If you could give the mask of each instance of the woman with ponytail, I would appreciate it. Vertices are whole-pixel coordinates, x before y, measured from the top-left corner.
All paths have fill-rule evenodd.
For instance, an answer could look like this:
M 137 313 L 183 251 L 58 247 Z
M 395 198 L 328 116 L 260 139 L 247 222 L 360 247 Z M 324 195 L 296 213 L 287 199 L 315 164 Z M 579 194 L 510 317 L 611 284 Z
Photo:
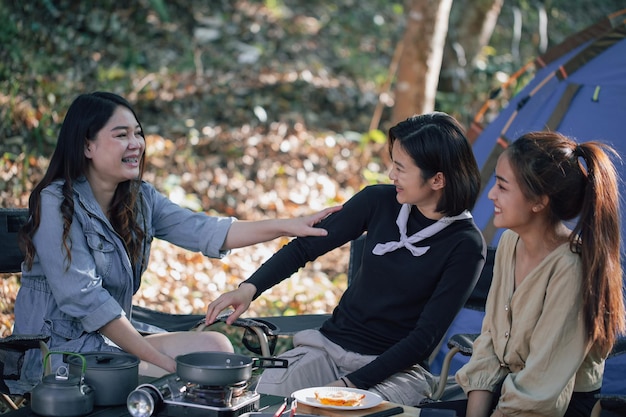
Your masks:
M 499 158 L 496 169 L 496 182 L 488 196 L 494 203 L 494 226 L 508 229 L 503 235 L 497 249 L 493 281 L 488 300 L 481 334 L 475 342 L 472 358 L 455 376 L 468 396 L 466 415 L 470 417 L 499 416 L 589 416 L 601 386 L 605 359 L 625 325 L 620 246 L 618 176 L 609 155 L 619 157 L 612 148 L 599 142 L 577 143 L 558 133 L 550 132 L 527 133 L 511 144 Z

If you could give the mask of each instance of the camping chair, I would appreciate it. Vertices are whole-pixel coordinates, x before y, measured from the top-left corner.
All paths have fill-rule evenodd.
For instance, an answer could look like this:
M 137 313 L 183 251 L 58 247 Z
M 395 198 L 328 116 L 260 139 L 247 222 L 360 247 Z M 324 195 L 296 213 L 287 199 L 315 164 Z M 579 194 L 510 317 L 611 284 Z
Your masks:
M 331 314 L 312 314 L 314 315 L 281 316 L 246 319 L 238 318 L 233 325 L 247 328 L 243 341 L 244 345 L 251 351 L 267 356 L 274 353 L 272 342 L 278 336 L 292 336 L 298 331 L 308 329 L 319 329 L 325 320 L 329 318 Z M 479 335 L 475 334 L 458 334 L 451 337 L 447 342 L 448 352 L 444 358 L 436 389 L 431 399 L 436 400 L 442 399 L 446 392 L 449 371 L 452 359 L 458 352 L 466 356 L 471 356 L 473 340 Z M 464 308 L 484 312 L 487 295 L 491 284 L 495 254 L 495 247 L 488 247 L 486 261 L 478 281 Z M 364 248 L 365 234 L 350 242 L 350 254 L 348 272 L 348 283 L 349 285 L 360 262 Z M 225 321 L 228 315 L 218 316 L 218 320 Z M 439 349 L 435 350 L 429 361 L 430 363 Z M 259 338 L 254 340 L 253 335 Z M 199 326 L 204 326 L 203 321 Z M 203 320 L 204 316 L 199 316 Z
M 244 335 L 243 343 L 247 348 L 255 353 L 270 356 L 274 354 L 275 338 L 281 336 L 292 336 L 299 331 L 307 329 L 319 329 L 325 320 L 329 319 L 332 314 L 307 314 L 309 315 L 285 316 L 276 316 L 256 318 L 238 318 L 233 325 L 246 328 L 247 334 Z M 489 247 L 487 251 L 487 258 L 480 277 L 471 295 L 464 307 L 479 311 L 484 311 L 485 302 L 490 287 L 493 270 L 493 262 L 495 255 L 495 248 Z M 350 242 L 350 252 L 347 277 L 349 286 L 354 276 L 355 270 L 360 264 L 364 248 L 365 234 Z M 452 346 L 457 352 L 469 349 L 465 347 L 456 348 L 463 341 L 456 337 L 448 340 L 448 347 Z M 454 354 L 450 354 L 443 366 L 447 368 L 445 374 L 448 373 L 450 361 Z M 196 323 L 196 327 L 203 328 L 203 315 L 196 316 L 200 321 Z M 225 322 L 228 313 L 218 316 L 218 321 Z M 257 336 L 259 340 L 254 340 L 252 333 Z M 144 322 L 150 319 L 142 318 Z
M 3 404 L 16 411 L 25 400 L 24 396 L 12 394 L 4 380 L 18 379 L 21 366 L 25 352 L 31 349 L 43 349 L 42 352 L 47 352 L 46 342 L 50 339 L 44 335 L 13 335 L 0 339 L 0 372 L 2 376 L 0 383 L 0 398 Z M 21 269 L 22 255 L 17 244 L 17 233 L 22 224 L 26 221 L 28 211 L 17 209 L 0 209 L 0 274 L 19 273 Z
M 247 332 L 244 336 L 244 345 L 265 356 L 272 356 L 276 336 L 292 335 L 296 332 L 308 328 L 319 328 L 329 314 L 311 314 L 288 317 L 266 317 L 262 319 L 242 318 L 237 319 L 234 325 L 245 328 Z M 200 331 L 205 328 L 204 322 L 205 314 L 169 314 L 138 306 L 133 306 L 131 321 L 136 329 L 143 334 L 149 334 L 166 332 L 196 330 Z M 28 218 L 28 208 L 0 208 L 0 273 L 20 273 L 23 256 L 18 245 L 18 231 Z M 13 335 L 6 339 L 0 339 L 0 348 L 4 352 L 2 343 L 6 341 L 6 348 L 15 351 L 20 344 L 20 340 L 24 338 L 24 349 L 26 350 L 39 347 L 32 340 L 42 341 L 44 346 L 48 339 L 40 335 Z M 224 322 L 227 316 L 223 315 L 217 318 Z
M 262 351 L 263 355 L 270 356 L 274 350 L 270 348 L 271 340 L 277 336 L 292 335 L 297 331 L 309 328 L 318 328 L 331 314 L 310 314 L 308 315 L 266 317 L 262 319 L 240 318 L 233 324 L 245 328 L 251 332 L 258 335 L 259 341 L 255 343 L 247 342 L 253 349 Z M 0 208 L 0 273 L 20 273 L 23 256 L 18 246 L 17 235 L 19 230 L 28 218 L 28 208 Z M 165 313 L 134 305 L 131 320 L 136 329 L 144 334 L 149 334 L 170 331 L 204 330 L 204 314 L 173 314 Z M 221 315 L 217 320 L 224 321 L 227 316 Z M 252 345 L 259 345 L 258 349 Z
M 254 353 L 267 357 L 274 355 L 277 337 L 291 337 L 297 332 L 308 329 L 319 329 L 326 320 L 331 317 L 331 314 L 303 314 L 305 315 L 287 316 L 273 316 L 257 318 L 238 318 L 232 325 L 245 328 L 242 342 L 246 348 Z M 349 286 L 355 273 L 355 269 L 360 263 L 364 247 L 365 237 L 365 233 L 358 238 L 350 242 L 349 263 L 347 277 Z M 201 322 L 197 323 L 197 328 L 200 329 L 206 327 L 203 322 L 204 316 L 200 316 Z M 217 320 L 223 322 L 227 319 L 228 313 L 218 316 Z
M 465 356 L 471 356 L 472 352 L 473 341 L 478 337 L 478 334 L 455 334 L 447 342 L 448 351 L 443 361 L 442 367 L 439 377 L 439 379 L 436 392 L 429 399 L 433 401 L 439 401 L 444 397 L 447 386 L 448 379 L 448 375 L 453 357 L 458 353 L 460 353 Z
M 439 379 L 437 389 L 429 399 L 433 401 L 440 401 L 446 394 L 446 388 L 448 388 L 448 380 L 453 358 L 459 353 L 465 356 L 471 356 L 473 342 L 478 335 L 472 333 L 454 334 L 445 342 L 448 350 L 442 361 L 441 370 L 439 374 Z M 489 246 L 487 249 L 487 257 L 478 281 L 464 308 L 484 313 L 486 300 L 492 280 L 496 247 Z
M 452 357 L 458 353 L 468 357 L 472 355 L 474 341 L 480 334 L 455 334 L 448 340 L 447 345 L 449 349 L 445 359 L 437 392 L 430 398 L 433 400 L 440 400 L 444 393 L 446 386 L 443 376 L 447 374 Z M 624 394 L 600 394 L 596 395 L 597 401 L 590 417 L 598 417 L 606 415 L 606 413 L 601 413 L 601 410 L 610 410 L 609 417 L 615 415 L 626 416 L 626 393 Z M 626 353 L 626 337 L 622 336 L 618 340 L 608 356 L 607 359 Z
M 597 417 L 604 416 L 608 417 L 619 416 L 626 416 L 626 392 L 618 394 L 610 393 L 603 394 L 603 393 L 596 395 L 597 401 L 591 413 L 591 417 Z M 612 350 L 607 359 L 613 358 L 619 355 L 626 353 L 626 336 L 622 336 L 618 340 Z
M 322 325 L 332 314 L 325 314 L 304 314 L 293 316 L 266 316 L 258 318 L 237 318 L 233 325 L 244 329 L 242 340 L 243 345 L 252 352 L 269 358 L 274 355 L 278 337 L 291 337 L 297 332 L 308 329 L 319 329 Z M 200 314 L 169 314 L 156 311 L 135 305 L 131 321 L 137 330 L 144 334 L 156 333 L 166 331 L 182 331 L 191 329 L 201 331 L 208 328 L 204 321 L 206 315 Z M 359 264 L 364 245 L 365 234 L 350 243 L 350 251 L 348 273 L 348 285 L 354 275 L 354 266 Z M 217 317 L 217 322 L 225 322 L 230 313 L 226 312 Z

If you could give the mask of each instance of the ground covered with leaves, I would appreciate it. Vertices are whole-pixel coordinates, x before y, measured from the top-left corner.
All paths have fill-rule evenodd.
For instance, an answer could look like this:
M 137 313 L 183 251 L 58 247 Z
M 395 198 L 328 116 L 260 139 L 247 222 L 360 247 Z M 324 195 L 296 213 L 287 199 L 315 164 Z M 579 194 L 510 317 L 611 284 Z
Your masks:
M 122 6 L 112 0 L 95 3 L 63 0 L 26 4 L 17 1 L 0 11 L 3 22 L 0 76 L 0 135 L 3 141 L 0 177 L 0 202 L 4 207 L 26 207 L 29 193 L 45 171 L 66 108 L 77 93 L 105 89 L 124 95 L 134 104 L 147 134 L 147 168 L 145 178 L 176 202 L 191 209 L 248 220 L 297 216 L 343 202 L 369 181 L 385 180 L 384 145 L 379 134 L 366 135 L 401 25 L 391 24 L 402 19 L 392 3 L 380 2 L 378 11 L 368 11 L 349 1 L 338 5 L 300 2 L 289 7 L 271 2 L 245 1 L 186 2 L 131 1 Z M 234 288 L 288 240 L 280 240 L 236 250 L 222 260 L 212 260 L 156 240 L 150 263 L 134 303 L 172 313 L 204 313 L 209 302 L 223 292 Z M 249 316 L 331 312 L 346 284 L 348 246 L 319 258 L 253 303 Z M 10 335 L 19 276 L 6 274 L 0 282 L 0 336 Z

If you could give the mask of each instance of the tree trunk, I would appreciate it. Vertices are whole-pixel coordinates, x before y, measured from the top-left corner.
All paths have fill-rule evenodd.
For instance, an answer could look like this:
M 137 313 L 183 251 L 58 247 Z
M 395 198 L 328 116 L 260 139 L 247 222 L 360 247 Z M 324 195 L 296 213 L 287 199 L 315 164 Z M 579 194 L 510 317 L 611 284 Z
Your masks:
M 470 72 L 469 68 L 490 40 L 503 4 L 503 0 L 456 0 L 451 8 L 448 36 L 445 47 L 439 83 L 439 91 L 454 92 L 462 94 L 466 91 L 466 85 L 471 83 L 469 76 Z
M 399 63 L 395 93 L 395 101 L 392 114 L 392 124 L 403 120 L 412 115 L 430 112 L 434 110 L 437 87 L 448 25 L 449 16 L 452 0 L 407 0 L 407 20 L 406 27 L 403 37 L 404 53 Z

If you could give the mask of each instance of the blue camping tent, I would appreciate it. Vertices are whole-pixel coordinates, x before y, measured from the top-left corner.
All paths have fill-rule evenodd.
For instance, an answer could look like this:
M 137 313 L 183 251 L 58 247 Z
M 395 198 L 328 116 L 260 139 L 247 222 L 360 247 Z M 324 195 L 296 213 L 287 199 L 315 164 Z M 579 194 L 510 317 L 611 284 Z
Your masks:
M 611 144 L 621 155 L 626 155 L 626 140 L 623 123 L 626 118 L 626 9 L 574 35 L 534 60 L 537 71 L 531 81 L 518 93 L 489 125 L 475 138 L 473 146 L 476 157 L 483 174 L 483 191 L 473 213 L 477 223 L 484 231 L 485 237 L 490 244 L 496 245 L 501 231 L 493 230 L 491 224 L 493 206 L 487 198 L 487 193 L 495 181 L 493 174 L 497 157 L 510 141 L 529 131 L 546 129 L 558 131 L 580 141 L 597 140 Z M 480 130 L 475 122 L 471 132 Z M 626 171 L 621 169 L 622 178 L 626 179 Z M 623 221 L 622 237 L 626 236 Z
M 494 229 L 492 222 L 493 205 L 486 195 L 495 182 L 494 171 L 497 158 L 506 146 L 522 134 L 530 131 L 547 129 L 561 132 L 579 141 L 597 140 L 612 145 L 622 157 L 626 159 L 626 130 L 623 125 L 626 120 L 626 8 L 609 16 L 592 26 L 567 38 L 564 42 L 552 48 L 516 73 L 515 78 L 531 69 L 535 70 L 533 78 L 508 103 L 491 123 L 483 129 L 481 121 L 484 111 L 492 103 L 487 103 L 478 114 L 468 132 L 478 163 L 481 168 L 483 181 L 481 194 L 473 212 L 476 223 L 482 229 L 487 243 L 495 247 L 503 230 Z M 626 354 L 607 360 L 603 392 L 617 392 L 626 393 Z M 479 333 L 482 316 L 480 312 L 463 310 L 450 330 L 449 335 L 457 333 Z M 626 185 L 626 165 L 618 165 L 622 182 L 620 192 L 622 196 Z M 452 365 L 451 375 L 467 360 L 459 356 Z M 626 241 L 626 221 L 623 208 L 621 227 L 622 241 Z M 433 365 L 436 371 L 439 359 Z M 439 356 L 446 354 L 444 348 Z

